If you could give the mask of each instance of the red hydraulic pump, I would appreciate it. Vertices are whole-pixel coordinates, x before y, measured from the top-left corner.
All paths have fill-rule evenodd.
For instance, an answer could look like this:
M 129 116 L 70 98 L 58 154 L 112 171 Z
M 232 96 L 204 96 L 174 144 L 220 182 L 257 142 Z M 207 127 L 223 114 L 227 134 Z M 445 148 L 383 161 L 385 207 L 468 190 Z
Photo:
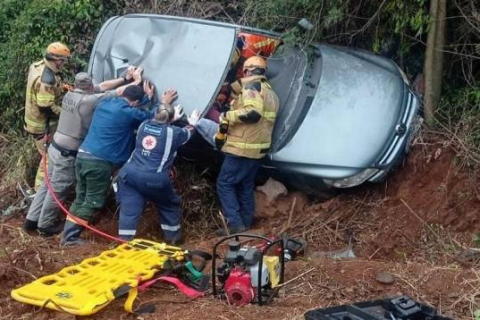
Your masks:
M 285 256 L 283 239 L 273 240 L 262 236 L 245 234 L 236 234 L 222 239 L 214 245 L 212 264 L 212 286 L 214 296 L 219 296 L 228 300 L 230 304 L 239 306 L 251 303 L 257 303 L 261 305 L 271 300 L 278 292 L 279 285 L 284 283 Z M 228 250 L 221 263 L 217 265 L 218 252 L 219 246 L 227 242 L 228 241 Z M 246 242 L 257 241 L 257 245 L 241 245 L 241 241 Z M 221 284 L 217 289 L 217 280 Z M 258 242 L 262 243 L 260 248 Z

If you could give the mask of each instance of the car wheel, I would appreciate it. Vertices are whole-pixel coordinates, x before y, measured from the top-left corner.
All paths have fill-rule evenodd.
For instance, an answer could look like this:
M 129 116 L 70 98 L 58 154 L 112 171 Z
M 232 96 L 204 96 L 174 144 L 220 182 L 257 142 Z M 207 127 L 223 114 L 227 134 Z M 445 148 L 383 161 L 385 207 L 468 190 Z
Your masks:
M 295 173 L 281 173 L 274 177 L 276 179 L 280 181 L 286 185 L 290 189 L 294 189 L 303 192 L 309 196 L 313 197 L 317 200 L 324 201 L 328 200 L 334 197 L 338 194 L 339 190 L 324 183 L 321 178 L 316 178 Z
M 305 192 L 309 195 L 321 201 L 326 201 L 338 195 L 339 191 L 338 189 L 327 185 L 321 179 L 317 178 L 315 179 L 307 177 L 305 180 L 308 188 L 309 189 Z

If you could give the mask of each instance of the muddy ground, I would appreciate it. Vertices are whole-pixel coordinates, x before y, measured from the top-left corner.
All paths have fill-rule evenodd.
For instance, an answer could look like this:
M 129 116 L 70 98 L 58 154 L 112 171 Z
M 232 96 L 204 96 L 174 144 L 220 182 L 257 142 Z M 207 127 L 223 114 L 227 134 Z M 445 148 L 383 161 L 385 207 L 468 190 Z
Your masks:
M 127 315 L 123 310 L 123 299 L 115 301 L 97 314 L 86 319 L 303 319 L 303 314 L 310 309 L 406 294 L 419 301 L 434 307 L 443 314 L 458 319 L 472 319 L 474 310 L 480 309 L 480 272 L 478 255 L 469 254 L 469 248 L 478 246 L 476 235 L 480 235 L 480 197 L 478 191 L 478 180 L 464 168 L 446 142 L 431 138 L 417 143 L 406 161 L 382 184 L 366 186 L 346 192 L 326 202 L 315 201 L 298 192 L 292 192 L 269 203 L 263 193 L 257 193 L 257 210 L 259 215 L 254 232 L 266 234 L 277 233 L 284 230 L 291 236 L 304 238 L 309 244 L 306 255 L 287 265 L 286 281 L 294 279 L 280 291 L 280 296 L 267 306 L 250 305 L 243 307 L 232 307 L 210 296 L 193 300 L 188 299 L 166 285 L 157 285 L 141 296 L 141 301 L 153 303 L 156 307 L 156 313 L 142 316 Z M 73 319 L 75 317 L 22 304 L 9 298 L 11 290 L 38 278 L 97 254 L 114 245 L 87 232 L 88 245 L 80 248 L 64 249 L 59 247 L 57 238 L 46 239 L 24 232 L 21 228 L 24 212 L 0 225 L 0 279 L 3 289 L 0 293 L 0 319 Z M 214 216 L 216 208 L 209 183 L 203 182 L 182 187 L 200 193 L 207 203 L 192 198 L 185 223 L 188 249 L 199 248 L 210 250 L 216 239 L 211 232 L 218 222 Z M 160 240 L 154 214 L 147 210 L 139 230 L 141 237 Z M 113 207 L 101 216 L 96 226 L 113 234 L 116 229 L 116 214 Z M 328 256 L 345 250 L 350 245 L 356 258 L 334 260 Z M 385 284 L 378 281 L 379 274 L 386 272 L 393 277 L 393 283 Z M 3 190 L 2 199 L 15 199 L 12 190 Z

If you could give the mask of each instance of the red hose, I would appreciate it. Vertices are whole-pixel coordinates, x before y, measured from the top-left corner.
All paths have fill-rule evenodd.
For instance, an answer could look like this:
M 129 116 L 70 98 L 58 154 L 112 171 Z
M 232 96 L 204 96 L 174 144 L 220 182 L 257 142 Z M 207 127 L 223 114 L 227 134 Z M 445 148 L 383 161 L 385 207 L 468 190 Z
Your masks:
M 44 150 L 42 155 L 44 174 L 45 175 L 44 180 L 49 192 L 52 196 L 55 201 L 62 211 L 71 219 L 76 223 L 105 238 L 117 242 L 121 243 L 125 243 L 129 242 L 120 238 L 112 236 L 97 229 L 91 226 L 87 223 L 71 214 L 68 209 L 64 206 L 55 193 L 49 179 L 47 167 L 46 150 Z

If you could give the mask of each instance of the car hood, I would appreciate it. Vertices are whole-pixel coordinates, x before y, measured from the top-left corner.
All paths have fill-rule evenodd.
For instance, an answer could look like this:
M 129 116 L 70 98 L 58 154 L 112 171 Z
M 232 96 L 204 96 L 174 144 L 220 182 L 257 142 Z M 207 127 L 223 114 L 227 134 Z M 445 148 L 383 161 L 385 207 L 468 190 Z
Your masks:
M 359 168 L 372 167 L 395 134 L 395 128 L 400 119 L 406 87 L 395 65 L 388 60 L 366 52 L 324 45 L 319 45 L 321 55 L 322 69 L 317 91 L 308 112 L 294 135 L 284 147 L 272 155 L 272 160 L 285 163 L 291 163 L 298 166 L 309 165 L 332 167 Z
M 135 14 L 112 18 L 105 23 L 96 39 L 89 63 L 89 71 L 96 83 L 120 76 L 127 69 L 128 65 L 140 66 L 144 68 L 144 78 L 153 82 L 156 87 L 157 98 L 167 88 L 175 88 L 179 96 L 176 102 L 184 107 L 185 111 L 189 112 L 196 108 L 203 110 L 209 105 L 216 94 L 226 74 L 236 39 L 236 30 L 234 26 L 215 24 L 193 19 L 171 17 L 167 16 Z

